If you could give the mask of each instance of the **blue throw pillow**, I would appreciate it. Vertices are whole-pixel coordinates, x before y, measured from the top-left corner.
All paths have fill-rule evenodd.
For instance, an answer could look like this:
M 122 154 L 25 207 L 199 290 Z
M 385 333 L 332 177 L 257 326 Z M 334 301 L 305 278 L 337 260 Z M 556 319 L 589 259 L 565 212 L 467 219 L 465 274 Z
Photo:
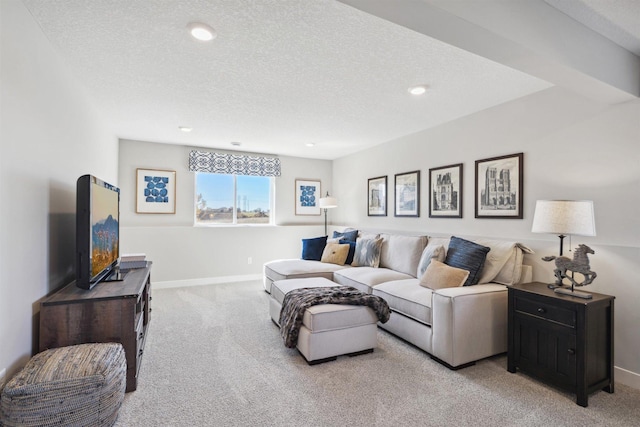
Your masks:
M 350 264 L 353 262 L 356 246 L 356 242 L 354 241 L 349 241 L 341 240 L 342 245 L 343 244 L 349 244 L 349 249 L 347 257 L 345 264 Z
M 327 236 L 320 237 L 307 239 L 302 239 L 302 259 L 307 260 L 313 260 L 320 261 L 325 247 L 326 246 Z
M 349 231 L 340 232 L 334 231 L 333 234 L 333 238 L 336 238 L 343 237 L 343 242 L 356 242 L 358 234 L 358 230 L 347 230 Z
M 470 273 L 463 286 L 468 286 L 477 284 L 481 276 L 487 254 L 490 250 L 490 247 L 483 246 L 467 240 L 452 236 L 445 260 L 445 264 L 455 267 L 464 269 L 469 271 Z

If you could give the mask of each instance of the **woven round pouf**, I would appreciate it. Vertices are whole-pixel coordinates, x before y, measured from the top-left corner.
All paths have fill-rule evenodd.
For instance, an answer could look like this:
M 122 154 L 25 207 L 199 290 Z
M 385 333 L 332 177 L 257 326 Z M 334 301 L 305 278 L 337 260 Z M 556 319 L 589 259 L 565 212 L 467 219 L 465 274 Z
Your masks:
M 20 372 L 8 382 L 2 392 L 0 400 L 0 425 L 9 427 L 20 426 L 112 426 L 115 422 L 125 394 L 127 368 L 124 349 L 120 343 L 95 343 L 78 345 L 47 350 L 34 356 Z

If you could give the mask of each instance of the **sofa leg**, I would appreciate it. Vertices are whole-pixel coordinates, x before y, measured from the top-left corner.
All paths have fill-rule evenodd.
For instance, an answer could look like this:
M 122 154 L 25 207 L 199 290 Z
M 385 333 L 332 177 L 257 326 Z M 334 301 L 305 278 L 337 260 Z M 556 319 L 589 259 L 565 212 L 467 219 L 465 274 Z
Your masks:
M 310 366 L 311 366 L 331 361 L 336 361 L 338 356 L 327 357 L 329 358 L 318 359 L 311 361 L 307 360 L 301 352 L 299 351 L 300 354 Z M 366 354 L 373 353 L 374 349 L 372 348 L 368 349 L 351 353 L 344 354 L 344 356 L 354 357 L 357 356 Z
M 311 366 L 327 362 L 331 361 L 335 361 L 337 358 L 337 356 L 334 356 L 322 359 L 318 359 L 310 361 L 306 359 L 302 353 L 300 353 L 301 355 L 310 366 Z
M 456 366 L 455 367 L 440 359 L 432 355 L 430 355 L 431 359 L 432 359 L 452 370 L 457 370 L 465 368 L 471 366 L 475 365 L 476 363 L 475 361 L 469 362 L 468 363 Z
M 346 354 L 346 356 L 353 357 L 366 354 L 373 353 L 374 351 L 373 347 L 372 349 L 368 349 L 356 352 Z

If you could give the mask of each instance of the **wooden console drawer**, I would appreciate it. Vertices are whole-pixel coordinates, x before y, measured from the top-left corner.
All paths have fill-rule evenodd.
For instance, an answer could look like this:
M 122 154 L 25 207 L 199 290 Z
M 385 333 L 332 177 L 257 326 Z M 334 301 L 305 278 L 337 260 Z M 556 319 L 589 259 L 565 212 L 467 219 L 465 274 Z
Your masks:
M 546 320 L 559 323 L 570 327 L 575 328 L 576 324 L 576 311 L 574 310 L 562 308 L 539 300 L 516 296 L 515 301 L 515 310 L 518 312 L 525 313 Z

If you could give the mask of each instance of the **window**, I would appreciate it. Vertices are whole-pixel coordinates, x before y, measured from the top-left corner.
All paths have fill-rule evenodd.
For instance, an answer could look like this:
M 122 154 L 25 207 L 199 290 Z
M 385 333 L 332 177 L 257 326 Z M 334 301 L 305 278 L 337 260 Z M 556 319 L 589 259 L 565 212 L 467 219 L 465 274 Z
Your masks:
M 197 172 L 196 177 L 196 189 L 195 224 L 200 225 L 235 224 L 272 224 L 273 177 L 235 175 Z

